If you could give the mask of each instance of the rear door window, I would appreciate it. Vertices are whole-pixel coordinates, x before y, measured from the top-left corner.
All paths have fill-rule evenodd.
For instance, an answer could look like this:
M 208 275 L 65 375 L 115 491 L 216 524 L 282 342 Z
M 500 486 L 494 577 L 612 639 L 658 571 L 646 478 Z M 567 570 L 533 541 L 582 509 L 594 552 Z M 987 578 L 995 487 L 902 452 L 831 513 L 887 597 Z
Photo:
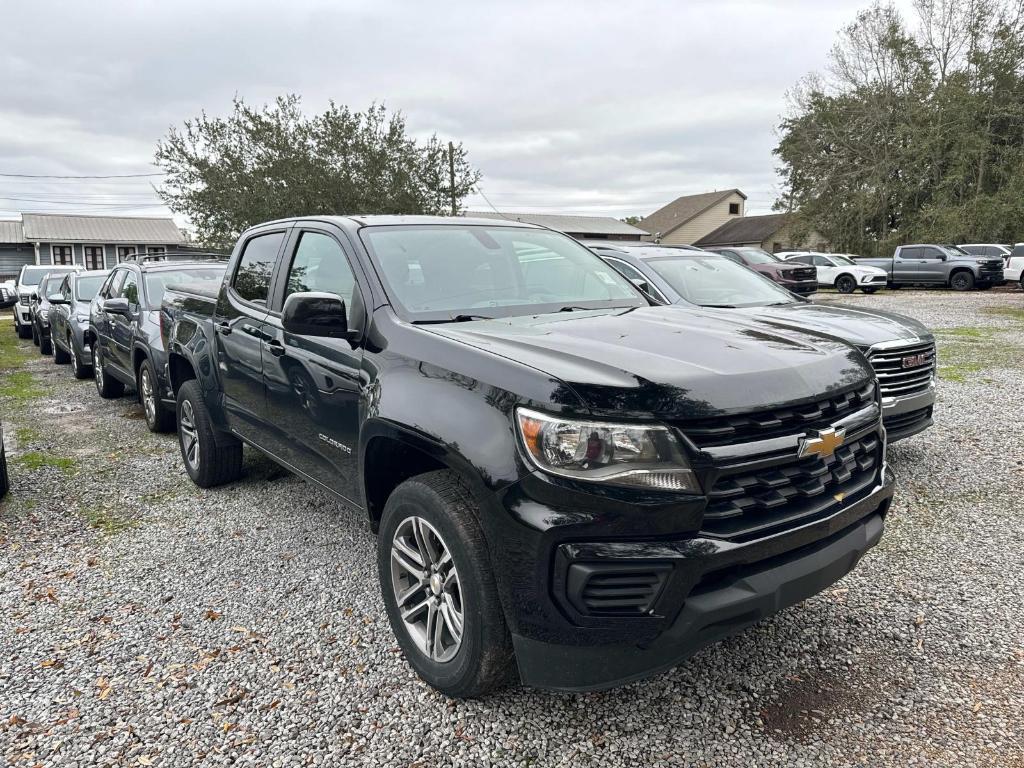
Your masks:
M 285 232 L 274 232 L 255 236 L 246 243 L 232 279 L 231 288 L 243 300 L 266 306 L 274 268 L 284 238 Z

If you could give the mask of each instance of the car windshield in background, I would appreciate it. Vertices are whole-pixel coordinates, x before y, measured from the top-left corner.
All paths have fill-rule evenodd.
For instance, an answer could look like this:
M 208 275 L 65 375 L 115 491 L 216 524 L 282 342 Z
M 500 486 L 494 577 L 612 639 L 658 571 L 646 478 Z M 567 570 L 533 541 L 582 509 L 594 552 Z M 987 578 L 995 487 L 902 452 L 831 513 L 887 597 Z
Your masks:
M 222 264 L 207 266 L 162 270 L 145 273 L 145 281 L 147 297 L 150 307 L 155 309 L 160 307 L 164 293 L 166 289 L 184 285 L 199 284 L 206 285 L 219 284 L 223 278 L 226 267 Z
M 76 300 L 89 301 L 93 299 L 106 278 L 108 274 L 104 273 L 97 275 L 79 276 L 76 282 Z
M 54 271 L 52 267 L 26 267 L 21 277 L 22 284 L 29 286 L 37 286 L 43 277 L 47 274 Z
M 753 307 L 797 302 L 792 294 L 748 268 L 722 257 L 710 255 L 706 257 L 698 256 L 650 259 L 645 261 L 688 302 L 707 307 Z
M 396 307 L 414 321 L 444 321 L 466 316 L 494 318 L 543 313 L 571 309 L 631 308 L 648 305 L 635 287 L 592 252 L 567 236 L 545 230 L 510 227 L 440 225 L 424 226 L 368 227 L 360 234 Z
M 771 264 L 780 262 L 781 259 L 759 248 L 738 248 L 737 250 L 749 263 L 756 264 Z

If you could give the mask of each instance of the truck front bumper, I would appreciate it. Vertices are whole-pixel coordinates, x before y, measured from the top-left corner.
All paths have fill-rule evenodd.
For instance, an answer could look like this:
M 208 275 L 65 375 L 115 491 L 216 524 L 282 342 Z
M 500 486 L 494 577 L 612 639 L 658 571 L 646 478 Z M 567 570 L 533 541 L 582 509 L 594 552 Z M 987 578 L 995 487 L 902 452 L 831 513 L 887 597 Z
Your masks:
M 880 540 L 893 491 L 894 479 L 887 468 L 880 483 L 862 498 L 844 506 L 829 517 L 757 541 L 737 542 L 701 535 L 676 540 L 562 543 L 555 554 L 555 577 L 549 589 L 556 599 L 567 591 L 566 580 L 560 580 L 558 562 L 583 564 L 590 568 L 630 566 L 641 571 L 658 569 L 665 576 L 650 613 L 658 615 L 618 619 L 619 640 L 612 642 L 584 617 L 573 634 L 552 628 L 550 638 L 531 630 L 528 635 L 513 629 L 512 636 L 522 683 L 534 687 L 575 691 L 602 689 L 618 685 L 673 667 L 704 646 L 736 632 L 825 589 L 853 569 L 863 554 Z
M 887 440 L 889 444 L 908 438 L 921 432 L 933 425 L 933 410 L 935 399 L 935 387 L 933 382 L 926 391 L 906 397 L 898 398 L 883 397 L 882 402 L 883 423 L 887 433 Z

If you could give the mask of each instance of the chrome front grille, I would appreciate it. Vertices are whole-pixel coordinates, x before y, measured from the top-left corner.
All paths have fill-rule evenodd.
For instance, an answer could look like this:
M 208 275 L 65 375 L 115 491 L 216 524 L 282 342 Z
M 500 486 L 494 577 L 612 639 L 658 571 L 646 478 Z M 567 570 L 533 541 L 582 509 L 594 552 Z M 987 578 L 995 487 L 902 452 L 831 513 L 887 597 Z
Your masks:
M 702 529 L 705 533 L 734 540 L 749 540 L 829 515 L 845 503 L 856 501 L 875 484 L 882 458 L 882 440 L 876 431 L 872 431 L 840 447 L 832 455 L 825 457 L 792 458 L 776 462 L 755 462 L 753 466 L 743 465 L 723 468 L 710 489 Z
M 699 449 L 753 442 L 783 436 L 802 434 L 815 429 L 827 428 L 844 418 L 875 402 L 875 391 L 874 382 L 870 382 L 842 393 L 829 395 L 819 400 L 762 411 L 727 417 L 720 417 L 682 422 L 676 425 Z
M 869 354 L 868 359 L 876 373 L 882 398 L 904 397 L 926 391 L 933 381 L 936 363 L 934 342 L 920 342 L 915 344 L 874 351 Z

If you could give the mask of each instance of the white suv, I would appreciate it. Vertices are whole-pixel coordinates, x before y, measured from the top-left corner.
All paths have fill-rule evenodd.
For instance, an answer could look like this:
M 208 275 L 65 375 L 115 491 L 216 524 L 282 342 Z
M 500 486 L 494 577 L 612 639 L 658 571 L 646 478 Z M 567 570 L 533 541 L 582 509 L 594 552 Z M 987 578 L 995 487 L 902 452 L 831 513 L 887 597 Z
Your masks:
M 83 270 L 81 266 L 61 265 L 27 265 L 22 267 L 15 285 L 17 300 L 13 310 L 15 330 L 20 338 L 30 338 L 32 334 L 31 298 L 36 288 L 45 275 L 51 273 L 64 273 Z
M 793 261 L 812 265 L 816 267 L 819 286 L 835 287 L 840 293 L 853 293 L 858 287 L 865 293 L 873 293 L 887 284 L 888 276 L 885 271 L 876 267 L 858 264 L 847 255 L 812 252 L 782 252 L 775 255 L 787 261 Z

